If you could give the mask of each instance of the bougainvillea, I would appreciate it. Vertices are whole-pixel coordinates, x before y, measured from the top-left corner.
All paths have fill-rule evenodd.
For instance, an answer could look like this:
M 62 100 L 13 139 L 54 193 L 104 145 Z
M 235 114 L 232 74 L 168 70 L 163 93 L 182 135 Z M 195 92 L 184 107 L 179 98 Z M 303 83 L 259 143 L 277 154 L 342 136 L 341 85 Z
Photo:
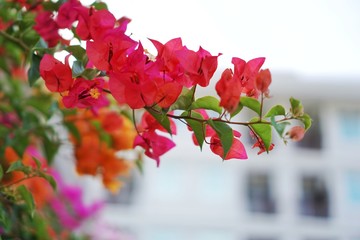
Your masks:
M 59 150 L 65 145 L 73 147 L 74 169 L 79 175 L 96 175 L 110 192 L 122 191 L 122 178 L 126 178 L 134 166 L 141 168 L 142 154 L 154 160 L 156 166 L 161 167 L 162 156 L 176 146 L 171 137 L 177 133 L 177 124 L 185 124 L 195 145 L 201 149 L 207 145 L 213 154 L 224 160 L 248 158 L 247 148 L 258 148 L 258 154 L 269 152 L 275 147 L 272 134 L 273 129 L 284 142 L 301 140 L 311 125 L 311 117 L 306 114 L 300 101 L 291 96 L 288 109 L 278 104 L 266 109 L 264 103 L 270 96 L 272 78 L 270 69 L 261 69 L 265 62 L 264 56 L 246 60 L 234 56 L 227 69 L 217 69 L 222 53 L 211 53 L 202 46 L 194 50 L 188 48 L 178 35 L 164 43 L 154 39 L 147 39 L 141 42 L 133 39 L 126 31 L 131 19 L 124 17 L 118 19 L 107 8 L 106 4 L 96 1 L 88 7 L 77 0 L 59 1 L 23 0 L 9 0 L 1 3 L 0 16 L 0 151 L 0 233 L 7 238 L 36 239 L 67 239 L 73 236 L 72 232 L 100 208 L 101 203 L 85 207 L 81 201 L 81 189 L 65 184 L 53 165 Z M 198 97 L 197 88 L 209 87 L 214 82 L 216 95 Z M 238 121 L 244 107 L 253 112 L 253 116 L 245 121 Z M 118 155 L 123 151 L 133 151 L 139 159 L 127 159 Z M 245 134 L 250 134 L 253 143 L 248 146 L 242 141 Z M 63 37 L 60 30 L 66 30 L 72 33 L 72 39 Z M 151 53 L 146 50 L 150 46 L 156 50 Z M 221 76 L 217 79 L 216 72 Z

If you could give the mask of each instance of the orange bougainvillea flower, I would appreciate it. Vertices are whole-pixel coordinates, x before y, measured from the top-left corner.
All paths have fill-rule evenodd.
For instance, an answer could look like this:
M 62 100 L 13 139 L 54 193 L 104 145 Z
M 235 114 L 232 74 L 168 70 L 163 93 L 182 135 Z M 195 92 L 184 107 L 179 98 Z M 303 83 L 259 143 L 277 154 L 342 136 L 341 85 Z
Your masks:
M 117 179 L 121 176 L 127 176 L 131 166 L 129 162 L 125 159 L 119 158 L 116 153 L 120 150 L 125 150 L 132 149 L 136 133 L 135 129 L 129 119 L 119 113 L 109 110 L 101 109 L 96 116 L 88 111 L 79 114 L 77 119 L 73 120 L 81 138 L 77 139 L 73 136 L 70 137 L 75 147 L 76 169 L 79 174 L 101 175 L 103 183 L 110 191 L 115 192 L 119 190 L 123 183 Z M 110 137 L 111 139 L 110 143 L 102 140 L 104 134 Z M 99 125 L 101 129 L 99 130 Z

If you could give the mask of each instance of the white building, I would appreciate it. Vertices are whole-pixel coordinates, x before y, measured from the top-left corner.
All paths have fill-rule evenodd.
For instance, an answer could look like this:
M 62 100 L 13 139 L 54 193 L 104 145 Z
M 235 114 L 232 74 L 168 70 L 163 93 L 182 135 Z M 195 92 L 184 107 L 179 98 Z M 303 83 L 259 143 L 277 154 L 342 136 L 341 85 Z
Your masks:
M 282 103 L 289 109 L 288 98 L 292 96 L 302 100 L 305 110 L 314 118 L 313 126 L 303 141 L 299 143 L 290 142 L 286 147 L 274 133 L 275 149 L 268 154 L 256 155 L 256 151 L 251 150 L 251 142 L 242 137 L 248 151 L 249 159 L 245 161 L 239 160 L 223 161 L 208 150 L 205 145 L 202 153 L 191 141 L 190 134 L 183 125 L 179 124 L 179 135 L 174 137 L 178 146 L 163 157 L 159 169 L 153 160 L 146 158 L 144 174 L 135 173 L 133 181 L 116 197 L 109 197 L 109 203 L 104 212 L 104 217 L 108 223 L 128 234 L 137 240 L 300 240 L 360 240 L 360 158 L 358 153 L 360 146 L 360 83 L 346 83 L 341 79 L 330 81 L 326 79 L 298 79 L 292 75 L 287 76 L 273 74 L 273 84 L 270 89 L 275 103 Z

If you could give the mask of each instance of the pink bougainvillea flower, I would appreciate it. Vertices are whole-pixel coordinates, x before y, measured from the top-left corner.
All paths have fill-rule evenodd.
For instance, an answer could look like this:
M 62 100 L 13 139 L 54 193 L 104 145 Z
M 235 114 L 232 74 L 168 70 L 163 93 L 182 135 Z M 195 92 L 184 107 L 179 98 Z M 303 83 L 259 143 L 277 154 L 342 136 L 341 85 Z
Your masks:
M 173 79 L 177 77 L 179 73 L 178 74 L 179 68 L 178 70 L 179 61 L 175 53 L 177 51 L 182 49 L 183 47 L 181 38 L 174 38 L 163 44 L 158 41 L 151 39 L 149 40 L 152 42 L 155 47 L 157 51 L 156 62 L 159 71 L 168 74 L 170 74 Z
M 52 174 L 56 180 L 58 188 L 58 192 L 49 202 L 52 209 L 54 211 L 63 227 L 67 229 L 74 230 L 80 227 L 83 222 L 87 219 L 96 215 L 103 206 L 103 203 L 99 201 L 86 205 L 83 201 L 83 193 L 81 188 L 76 186 L 65 184 L 59 174 L 52 169 Z
M 143 47 L 140 43 L 137 49 L 132 52 L 125 59 L 124 57 L 121 61 L 118 57 L 118 67 L 116 72 L 110 72 L 109 77 L 110 75 L 109 84 L 110 90 L 115 99 L 121 104 L 128 104 L 131 108 L 136 109 L 141 108 L 145 106 L 152 105 L 155 101 L 155 97 L 157 93 L 157 89 L 156 82 L 152 79 L 146 78 L 145 70 L 145 66 L 147 57 L 144 53 Z
M 161 81 L 162 84 L 158 84 L 158 87 L 156 92 L 155 101 L 159 106 L 163 108 L 167 108 L 171 106 L 178 98 L 182 91 L 182 86 L 178 83 L 174 81 L 170 82 L 165 82 Z
M 63 102 L 65 107 L 70 108 L 77 107 L 81 108 L 85 108 L 89 107 L 96 108 L 107 106 L 109 103 L 108 99 L 104 95 L 103 91 L 104 79 L 86 80 L 81 78 L 77 78 L 66 96 L 63 97 Z
M 56 59 L 50 54 L 45 54 L 42 59 L 39 66 L 40 72 L 41 77 L 44 79 L 46 87 L 52 92 L 63 92 L 69 90 L 73 83 L 72 72 L 70 67 L 68 63 L 68 58 L 70 55 L 67 56 L 65 60 L 65 64 Z
M 72 24 L 78 19 L 79 12 L 79 8 L 86 8 L 82 6 L 80 1 L 76 0 L 69 0 L 60 6 L 58 13 L 55 20 L 59 28 L 71 28 Z
M 185 73 L 185 78 L 187 78 L 185 85 L 186 87 L 190 87 L 196 84 L 198 84 L 203 87 L 208 86 L 209 82 L 217 68 L 217 59 L 220 54 L 217 56 L 213 56 L 207 51 L 200 47 L 197 52 L 190 50 L 185 46 L 180 50 L 176 51 L 176 55 Z
M 117 62 L 121 63 L 126 56 L 136 48 L 137 42 L 133 40 L 129 37 L 119 28 L 109 30 L 105 31 L 100 37 L 93 41 L 87 41 L 86 46 L 86 51 L 88 55 L 89 59 L 94 65 L 94 66 L 100 70 L 104 70 L 106 71 L 113 70 L 113 65 L 119 66 Z
M 269 85 L 270 85 L 272 80 L 271 79 L 271 74 L 268 68 L 264 70 L 259 70 L 261 71 L 257 74 L 255 82 L 255 88 L 262 93 L 264 93 L 267 97 L 269 93 Z
M 53 16 L 52 12 L 48 11 L 43 11 L 45 12 L 38 13 L 35 19 L 35 21 L 34 30 L 37 31 L 40 36 L 47 42 L 48 46 L 49 47 L 53 47 L 57 45 L 59 41 L 66 43 L 61 37 L 58 32 L 59 28 L 59 27 L 53 18 Z
M 160 156 L 161 156 L 167 152 L 175 146 L 175 143 L 171 140 L 165 137 L 158 134 L 154 131 L 148 131 L 141 134 L 143 135 L 138 135 L 135 139 L 134 143 L 134 147 L 139 146 L 145 149 L 145 155 L 155 160 L 157 164 L 158 167 L 160 163 Z
M 296 142 L 302 140 L 304 138 L 305 134 L 305 128 L 304 128 L 301 126 L 295 126 L 291 128 L 286 134 L 290 139 Z
M 210 147 L 211 151 L 225 160 L 234 159 L 247 159 L 248 157 L 244 146 L 240 140 L 238 138 L 241 136 L 239 132 L 235 131 L 234 132 L 234 136 L 231 148 L 230 149 L 226 155 L 224 159 L 223 157 L 224 153 L 223 147 L 219 138 L 217 134 L 215 134 L 211 137 L 210 142 Z
M 255 79 L 259 71 L 265 60 L 265 58 L 263 57 L 253 59 L 246 62 L 243 60 L 239 58 L 233 57 L 232 62 L 234 65 L 234 78 L 236 78 L 238 82 L 239 80 L 243 88 L 242 90 L 246 95 L 250 96 L 254 95 L 255 91 Z

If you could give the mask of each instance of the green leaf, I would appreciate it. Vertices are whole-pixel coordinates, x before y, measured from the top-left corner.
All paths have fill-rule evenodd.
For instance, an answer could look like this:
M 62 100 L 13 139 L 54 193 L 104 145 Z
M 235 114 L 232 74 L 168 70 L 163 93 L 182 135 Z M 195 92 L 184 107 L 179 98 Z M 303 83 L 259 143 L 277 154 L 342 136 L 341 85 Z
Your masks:
M 193 98 L 195 89 L 195 87 L 194 87 L 190 89 L 184 87 L 182 90 L 182 92 L 175 103 L 170 107 L 170 110 L 188 110 L 192 103 Z
M 279 135 L 281 137 L 283 137 L 283 134 L 285 129 L 287 125 L 291 125 L 290 124 L 289 122 L 282 122 L 278 123 L 275 121 L 275 117 L 273 117 L 275 116 L 271 117 L 271 123 L 273 127 L 274 127 L 276 131 Z
M 0 165 L 0 182 L 2 180 L 4 173 L 4 171 L 2 165 Z
M 58 140 L 57 139 L 53 139 L 53 137 L 49 137 L 46 133 L 44 134 L 42 140 L 43 138 L 42 144 L 43 150 L 45 154 L 47 160 L 49 164 L 51 164 L 60 146 L 60 144 Z
M 303 114 L 303 106 L 300 101 L 292 97 L 290 99 L 291 108 L 290 110 L 292 114 L 296 117 L 304 115 Z
M 9 167 L 6 172 L 7 173 L 9 173 L 15 171 L 22 171 L 27 174 L 31 171 L 30 170 L 29 167 L 24 165 L 21 160 L 16 160 L 18 161 L 13 162 Z
M 86 51 L 86 50 L 79 45 L 73 45 L 65 48 L 66 51 L 72 54 L 77 60 L 81 62 L 85 62 L 86 58 L 87 58 Z
M 84 70 L 81 74 L 82 77 L 88 80 L 92 80 L 93 79 L 99 74 L 99 70 L 95 69 L 91 69 L 87 68 L 88 69 L 84 69 Z
M 250 97 L 242 96 L 240 99 L 240 104 L 252 110 L 258 114 L 260 116 L 261 106 L 260 102 L 256 99 Z
M 210 118 L 207 122 L 216 132 L 219 138 L 222 145 L 224 151 L 223 156 L 222 158 L 225 159 L 233 143 L 233 137 L 234 139 L 233 133 L 233 129 L 227 124 L 223 122 L 215 121 L 214 121 L 211 119 Z
M 235 116 L 242 110 L 243 106 L 244 105 L 240 104 L 240 101 L 237 107 L 234 112 L 233 111 L 230 115 L 232 119 L 234 116 Z
M 94 2 L 91 6 L 92 6 L 97 10 L 103 10 L 103 9 L 107 10 L 108 8 L 106 3 L 102 2 L 96 2 L 98 1 Z
M 185 120 L 189 126 L 190 126 L 194 133 L 197 141 L 199 145 L 200 149 L 202 149 L 203 144 L 205 137 L 205 129 L 206 125 L 202 121 L 198 121 L 193 119 L 185 119 Z M 201 120 L 203 120 L 203 116 L 199 113 L 192 111 L 191 113 L 191 117 Z M 189 116 L 189 112 L 185 111 L 187 112 L 182 113 L 181 116 Z
M 193 102 L 190 108 L 191 109 L 205 109 L 212 110 L 220 114 L 222 113 L 222 109 L 219 105 L 219 100 L 216 98 L 212 96 L 206 96 L 204 97 L 199 98 L 194 102 Z
M 39 177 L 41 177 L 48 181 L 50 185 L 51 185 L 54 190 L 56 190 L 57 186 L 57 184 L 53 176 L 52 176 L 41 171 L 38 172 Z
M 305 114 L 299 118 L 303 123 L 304 125 L 305 130 L 307 130 L 311 127 L 312 123 L 312 119 L 311 118 L 308 114 Z
M 22 185 L 18 187 L 17 190 L 20 194 L 22 198 L 25 202 L 27 208 L 31 215 L 32 218 L 34 213 L 35 207 L 35 203 L 32 195 L 30 191 L 23 185 Z
M 38 170 L 39 169 L 41 168 L 41 164 L 40 160 L 35 157 L 32 157 L 36 164 Z
M 77 77 L 81 75 L 84 71 L 85 70 L 81 61 L 74 61 L 73 65 L 72 66 L 72 75 L 73 77 Z
M 265 116 L 266 118 L 271 117 L 282 115 L 285 115 L 286 114 L 285 109 L 283 106 L 279 105 L 276 105 L 274 106 L 269 110 Z
M 64 122 L 64 125 L 72 136 L 76 139 L 77 142 L 81 144 L 81 137 L 80 133 L 78 129 L 74 123 L 75 122 L 70 122 L 66 121 L 68 122 Z
M 267 153 L 271 144 L 272 136 L 271 126 L 270 124 L 260 123 L 255 123 L 257 124 L 252 124 L 251 127 L 257 135 L 263 142 Z
M 172 133 L 170 125 L 170 121 L 166 114 L 166 112 L 163 112 L 161 108 L 155 109 L 149 107 L 145 107 L 145 108 L 158 122 L 171 136 L 172 134 Z
M 144 172 L 144 162 L 141 154 L 138 155 L 140 156 L 136 159 L 135 163 L 137 167 L 141 174 L 145 173 Z
M 40 77 L 39 64 L 40 66 L 41 57 L 35 54 L 32 54 L 30 62 L 30 67 L 28 71 L 28 77 L 29 85 L 32 86 L 35 84 L 35 83 Z

